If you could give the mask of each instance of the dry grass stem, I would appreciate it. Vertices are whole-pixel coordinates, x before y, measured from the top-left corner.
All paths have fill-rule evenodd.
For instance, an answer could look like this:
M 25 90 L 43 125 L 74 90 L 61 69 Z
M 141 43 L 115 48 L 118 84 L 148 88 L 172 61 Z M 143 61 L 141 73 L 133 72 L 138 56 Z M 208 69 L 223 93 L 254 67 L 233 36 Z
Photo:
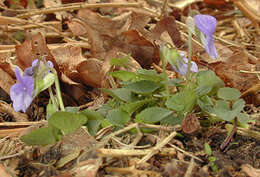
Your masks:
M 151 153 L 155 150 L 153 148 L 149 149 L 145 149 L 141 150 L 140 149 L 136 150 L 136 149 L 131 150 L 125 149 L 111 149 L 99 148 L 101 149 L 97 149 L 98 155 L 104 157 L 119 157 L 136 156 L 143 156 Z M 172 156 L 176 154 L 176 151 L 172 148 L 162 148 L 158 154 L 162 156 Z
M 50 8 L 41 9 L 32 11 L 33 12 L 24 13 L 16 16 L 19 18 L 27 18 L 36 15 L 43 14 L 47 14 L 57 12 L 66 11 L 77 10 L 85 8 L 116 8 L 133 7 L 139 7 L 142 5 L 139 3 L 103 3 L 95 4 L 81 3 L 79 4 L 67 6 L 63 6 Z
M 158 153 L 162 148 L 172 140 L 172 138 L 174 138 L 177 134 L 176 132 L 172 132 L 169 136 L 165 138 L 153 148 L 152 147 L 152 151 L 150 152 L 139 161 L 138 162 L 137 164 L 141 164 L 146 162 L 148 160 L 154 155 Z

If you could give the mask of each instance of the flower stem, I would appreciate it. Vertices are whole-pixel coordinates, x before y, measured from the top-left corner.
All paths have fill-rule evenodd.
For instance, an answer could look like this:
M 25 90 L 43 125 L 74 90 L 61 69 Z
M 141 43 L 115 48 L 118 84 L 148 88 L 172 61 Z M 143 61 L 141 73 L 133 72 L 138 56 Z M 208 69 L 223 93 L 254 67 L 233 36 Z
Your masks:
M 168 76 L 166 72 L 166 65 L 165 58 L 162 58 L 163 72 L 164 73 L 165 87 L 167 99 L 169 99 L 170 95 L 169 88 L 168 80 Z
M 51 88 L 50 86 L 48 89 L 51 101 L 53 105 L 54 105 L 57 110 L 59 109 L 57 109 L 58 107 L 57 100 L 56 100 Z
M 58 100 L 61 111 L 65 111 L 64 103 L 63 102 L 60 89 L 59 80 L 56 72 L 55 77 L 55 84 L 57 95 Z
M 189 29 L 188 31 L 188 64 L 186 76 L 187 81 L 190 82 L 191 78 L 190 80 L 190 74 L 191 74 L 190 70 L 191 66 L 192 54 L 192 33 Z

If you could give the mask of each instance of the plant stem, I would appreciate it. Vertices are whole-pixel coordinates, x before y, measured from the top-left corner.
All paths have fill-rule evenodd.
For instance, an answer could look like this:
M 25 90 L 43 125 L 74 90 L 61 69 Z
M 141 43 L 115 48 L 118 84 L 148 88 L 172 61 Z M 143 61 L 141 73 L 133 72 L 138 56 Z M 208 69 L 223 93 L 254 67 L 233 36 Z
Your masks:
M 237 118 L 234 119 L 233 127 L 231 132 L 221 145 L 220 148 L 222 150 L 227 146 L 236 132 L 237 128 Z
M 189 29 L 188 31 L 188 64 L 186 76 L 187 81 L 190 82 L 191 78 L 190 80 L 190 70 L 191 66 L 192 54 L 192 33 Z
M 169 88 L 168 80 L 168 76 L 166 72 L 166 65 L 165 58 L 162 58 L 163 72 L 164 73 L 165 87 L 167 99 L 169 99 L 170 95 Z
M 58 100 L 61 111 L 65 111 L 65 109 L 62 98 L 60 89 L 59 80 L 56 72 L 55 74 L 55 84 L 57 95 Z
M 50 97 L 51 100 L 53 105 L 55 105 L 56 110 L 58 107 L 57 102 L 50 86 L 48 89 Z

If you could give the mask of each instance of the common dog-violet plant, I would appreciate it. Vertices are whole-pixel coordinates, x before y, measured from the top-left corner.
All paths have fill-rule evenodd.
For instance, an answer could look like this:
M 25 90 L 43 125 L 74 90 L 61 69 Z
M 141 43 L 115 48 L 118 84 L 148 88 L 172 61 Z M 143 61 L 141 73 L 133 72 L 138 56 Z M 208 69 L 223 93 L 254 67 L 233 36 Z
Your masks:
M 111 125 L 118 129 L 127 125 L 130 121 L 153 124 L 157 123 L 173 125 L 180 124 L 187 115 L 198 111 L 202 114 L 207 114 L 210 122 L 223 120 L 231 122 L 235 122 L 245 126 L 249 118 L 243 112 L 244 102 L 239 97 L 238 90 L 231 88 L 226 88 L 224 83 L 213 71 L 207 70 L 199 71 L 196 63 L 192 59 L 192 35 L 196 35 L 207 51 L 212 58 L 217 58 L 217 52 L 214 45 L 213 34 L 216 27 L 216 21 L 209 22 L 208 26 L 204 15 L 193 17 L 187 17 L 187 23 L 189 28 L 188 45 L 188 57 L 175 48 L 171 48 L 165 45 L 160 45 L 160 57 L 162 62 L 163 72 L 158 74 L 155 70 L 140 69 L 135 72 L 127 71 L 127 67 L 129 63 L 129 57 L 111 59 L 110 63 L 111 67 L 117 66 L 124 67 L 126 70 L 113 71 L 109 75 L 120 80 L 120 88 L 114 87 L 110 89 L 100 89 L 105 93 L 111 97 L 108 102 L 96 110 L 84 110 L 80 111 L 77 107 L 64 108 L 60 94 L 57 74 L 51 63 L 40 61 L 34 61 L 31 67 L 26 69 L 24 74 L 33 77 L 34 83 L 33 98 L 41 91 L 48 88 L 50 95 L 50 100 L 47 106 L 47 111 L 48 127 L 44 127 L 22 137 L 22 140 L 28 144 L 35 145 L 33 144 L 44 145 L 54 143 L 60 140 L 61 136 L 72 132 L 84 124 L 91 135 L 95 135 L 100 128 Z M 171 65 L 173 70 L 179 74 L 177 78 L 169 79 L 166 68 L 168 62 Z M 52 89 L 50 86 L 55 82 L 56 95 L 52 93 Z M 206 17 L 212 21 L 214 17 Z M 147 129 L 141 131 L 152 131 Z

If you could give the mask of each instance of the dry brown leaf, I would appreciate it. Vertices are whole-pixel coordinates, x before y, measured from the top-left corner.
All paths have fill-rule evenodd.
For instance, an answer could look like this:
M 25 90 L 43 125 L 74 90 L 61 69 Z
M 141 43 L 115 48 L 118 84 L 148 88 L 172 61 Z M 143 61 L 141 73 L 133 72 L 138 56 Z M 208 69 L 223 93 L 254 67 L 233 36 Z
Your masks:
M 70 21 L 68 21 L 67 24 L 69 29 L 70 29 L 74 36 L 80 36 L 86 34 L 87 32 L 84 26 L 78 22 L 74 20 Z
M 124 32 L 122 36 L 121 41 L 116 41 L 116 45 L 115 43 L 114 45 L 121 49 L 124 53 L 130 53 L 133 58 L 138 61 L 138 62 L 141 66 L 145 68 L 149 68 L 150 67 L 152 63 L 158 63 L 159 61 L 158 48 L 151 42 L 145 38 L 142 34 L 135 30 L 131 30 Z
M 82 9 L 78 12 L 77 16 L 82 20 L 90 27 L 94 30 L 98 32 L 102 35 L 106 35 L 112 37 L 114 37 L 120 34 L 128 29 L 130 25 L 131 21 L 131 12 L 126 12 L 120 15 L 113 18 L 102 16 L 99 14 L 87 9 Z
M 175 21 L 175 18 L 173 16 L 169 16 L 167 17 L 163 17 L 156 25 L 154 29 L 152 29 L 151 34 L 152 32 L 151 36 L 153 40 L 159 39 L 161 35 L 164 31 L 167 31 L 172 40 L 172 41 L 176 47 L 180 47 L 183 43 L 179 30 Z
M 81 80 L 87 85 L 97 88 L 99 88 L 101 87 L 102 77 L 102 68 L 103 62 L 97 59 L 93 58 L 88 58 L 88 59 L 79 63 L 77 67 L 77 71 L 79 72 Z
M 24 70 L 26 68 L 31 66 L 33 60 L 37 59 L 40 57 L 45 56 L 45 58 L 47 61 L 51 61 L 54 65 L 54 67 L 56 70 L 59 76 L 60 76 L 60 73 L 59 68 L 56 61 L 55 60 L 46 44 L 45 38 L 39 33 L 35 35 L 33 35 L 31 40 L 26 40 L 20 45 L 16 45 L 17 64 L 20 68 Z
M 10 95 L 10 89 L 13 84 L 15 84 L 15 80 L 8 74 L 3 70 L 0 68 L 0 86 L 4 91 Z
M 260 169 L 253 168 L 252 166 L 248 164 L 245 164 L 241 166 L 241 171 L 243 172 L 250 177 L 259 177 L 260 175 Z
M 198 119 L 196 115 L 194 114 L 188 114 L 184 119 L 182 122 L 182 128 L 183 132 L 184 132 L 188 134 L 190 134 L 196 131 L 200 128 L 200 124 Z
M 249 61 L 248 56 L 241 52 L 242 53 L 237 53 L 232 56 L 229 58 L 224 62 L 219 62 L 213 63 L 209 65 L 211 69 L 213 69 L 220 78 L 225 82 L 226 86 L 236 88 L 240 90 L 240 92 L 244 92 L 249 89 L 256 85 L 259 81 L 255 74 L 246 73 L 240 72 L 240 70 L 249 71 L 255 71 L 256 69 L 256 64 L 251 64 Z M 251 97 L 247 99 L 246 100 L 247 103 L 253 103 L 258 105 L 259 103 L 260 105 L 259 100 L 256 100 L 257 96 L 256 95 L 253 97 Z
M 80 82 L 80 77 L 76 68 L 77 68 L 78 65 L 85 60 L 86 60 L 82 55 L 82 51 L 80 47 L 76 47 L 71 45 L 66 45 L 52 50 L 51 52 L 55 59 L 55 60 L 57 63 L 61 72 L 63 73 L 74 82 Z

